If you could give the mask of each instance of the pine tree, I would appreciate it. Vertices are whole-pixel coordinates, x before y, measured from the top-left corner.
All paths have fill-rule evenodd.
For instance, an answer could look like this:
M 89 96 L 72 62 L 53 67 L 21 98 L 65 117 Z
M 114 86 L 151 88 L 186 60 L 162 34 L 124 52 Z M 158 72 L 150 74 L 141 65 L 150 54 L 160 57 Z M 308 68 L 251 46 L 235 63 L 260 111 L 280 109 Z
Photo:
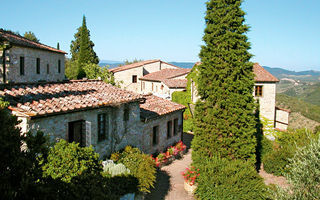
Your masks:
M 90 39 L 90 32 L 87 28 L 86 23 L 86 19 L 84 15 L 83 18 L 82 26 L 78 28 L 78 32 L 74 35 L 75 39 L 75 40 L 71 42 L 70 50 L 71 52 L 71 61 L 73 62 L 77 62 L 77 64 L 78 70 L 77 68 L 78 73 L 77 77 L 80 78 L 86 77 L 83 69 L 83 65 L 87 63 L 92 63 L 97 64 L 99 63 L 99 59 L 94 50 L 93 51 L 94 44 Z
M 33 32 L 29 31 L 30 32 L 25 32 L 23 36 L 24 37 L 35 42 L 40 42 L 40 41 L 35 35 Z
M 60 50 L 60 45 L 58 41 L 57 45 L 57 49 Z
M 86 19 L 84 15 L 83 18 L 82 26 L 77 29 L 78 31 L 74 36 L 75 40 L 72 41 L 70 46 L 71 56 L 71 60 L 74 61 L 78 60 L 80 51 L 80 47 L 82 35 L 87 39 L 85 39 L 86 43 L 86 48 L 88 52 L 87 51 L 88 54 L 86 60 L 90 63 L 98 64 L 99 63 L 99 59 L 93 49 L 94 45 L 94 44 L 90 39 L 90 32 L 87 28 L 86 23 Z
M 197 102 L 196 108 L 195 125 L 195 135 L 192 143 L 194 163 L 204 158 L 217 156 L 230 159 L 239 159 L 250 160 L 253 164 L 255 161 L 255 150 L 256 146 L 255 129 L 256 124 L 254 115 L 255 105 L 253 94 L 254 81 L 253 66 L 249 61 L 252 56 L 248 51 L 251 47 L 245 34 L 249 28 L 244 22 L 244 17 L 245 13 L 240 8 L 242 0 L 210 0 L 207 4 L 207 10 L 205 20 L 206 24 L 205 33 L 203 37 L 205 44 L 201 48 L 200 56 L 201 62 L 199 68 L 198 93 L 202 99 Z

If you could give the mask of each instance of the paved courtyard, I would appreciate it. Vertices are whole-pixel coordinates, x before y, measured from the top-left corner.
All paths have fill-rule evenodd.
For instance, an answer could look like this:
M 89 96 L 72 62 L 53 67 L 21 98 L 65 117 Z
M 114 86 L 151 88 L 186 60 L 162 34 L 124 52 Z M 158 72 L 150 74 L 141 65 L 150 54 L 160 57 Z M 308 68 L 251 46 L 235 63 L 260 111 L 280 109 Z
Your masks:
M 173 162 L 169 165 L 163 167 L 158 171 L 157 175 L 157 179 L 155 184 L 155 188 L 146 197 L 147 200 L 193 200 L 195 199 L 184 190 L 184 180 L 181 174 L 181 172 L 185 170 L 185 168 L 190 166 L 191 162 L 191 152 L 190 145 L 193 135 L 188 134 L 184 134 L 183 141 L 187 146 L 189 150 L 182 158 Z

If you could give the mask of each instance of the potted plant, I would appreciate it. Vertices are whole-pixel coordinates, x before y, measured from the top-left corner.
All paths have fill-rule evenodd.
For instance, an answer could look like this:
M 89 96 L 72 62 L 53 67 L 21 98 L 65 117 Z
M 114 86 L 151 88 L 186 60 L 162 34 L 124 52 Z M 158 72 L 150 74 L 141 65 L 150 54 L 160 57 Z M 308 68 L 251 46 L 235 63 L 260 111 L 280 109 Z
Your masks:
M 200 175 L 199 170 L 200 169 L 196 169 L 193 165 L 190 169 L 188 167 L 183 173 L 182 171 L 182 176 L 183 176 L 185 181 L 184 184 L 184 188 L 189 194 L 193 194 L 195 191 L 197 187 L 196 178 Z

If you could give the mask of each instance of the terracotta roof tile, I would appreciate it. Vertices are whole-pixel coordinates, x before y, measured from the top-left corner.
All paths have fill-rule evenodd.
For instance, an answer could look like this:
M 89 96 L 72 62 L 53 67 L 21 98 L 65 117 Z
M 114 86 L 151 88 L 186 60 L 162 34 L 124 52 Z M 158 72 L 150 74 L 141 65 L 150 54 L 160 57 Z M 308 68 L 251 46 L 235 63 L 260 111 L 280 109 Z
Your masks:
M 19 46 L 27 47 L 32 48 L 45 50 L 63 54 L 67 54 L 67 53 L 61 50 L 56 49 L 52 47 L 42 44 L 41 43 L 32 41 L 26 38 L 19 35 L 13 33 L 9 31 L 6 31 L 2 29 L 0 29 L 0 41 L 3 40 L 9 41 L 11 44 Z
M 156 62 L 160 62 L 160 60 L 145 60 L 147 61 L 143 61 L 127 65 L 116 67 L 109 70 L 110 72 L 114 72 L 113 73 L 122 71 L 138 67 L 148 64 L 150 64 Z
M 151 73 L 148 74 L 140 78 L 140 80 L 160 81 L 167 79 L 169 79 L 173 78 L 187 74 L 191 71 L 191 69 L 185 68 L 181 68 L 179 69 L 163 69 L 159 71 Z
M 139 101 L 143 99 L 141 95 L 115 87 L 102 81 L 94 80 L 84 80 L 80 81 L 70 81 L 58 83 L 43 83 L 27 84 L 5 85 L 0 90 L 0 96 L 3 96 L 5 100 L 10 102 L 10 109 L 32 116 L 44 115 L 53 113 L 66 112 L 72 112 L 80 109 L 97 108 L 103 106 L 110 106 L 128 102 Z
M 279 80 L 266 70 L 257 63 L 255 63 L 253 67 L 253 71 L 255 75 L 255 78 L 254 78 L 256 82 L 279 82 Z
M 270 73 L 257 63 L 254 63 L 253 67 L 253 71 L 255 75 L 254 80 L 257 82 L 279 82 L 279 80 Z M 202 63 L 200 62 L 196 62 L 194 66 L 199 65 Z
M 162 82 L 170 88 L 186 88 L 187 86 L 187 84 L 188 80 L 186 79 L 166 79 L 162 81 Z
M 145 103 L 141 104 L 140 105 L 141 118 L 144 119 L 148 119 L 153 118 L 170 113 L 180 110 L 182 110 L 186 108 L 186 107 L 180 104 L 158 97 L 154 95 L 145 95 L 144 98 L 146 99 Z

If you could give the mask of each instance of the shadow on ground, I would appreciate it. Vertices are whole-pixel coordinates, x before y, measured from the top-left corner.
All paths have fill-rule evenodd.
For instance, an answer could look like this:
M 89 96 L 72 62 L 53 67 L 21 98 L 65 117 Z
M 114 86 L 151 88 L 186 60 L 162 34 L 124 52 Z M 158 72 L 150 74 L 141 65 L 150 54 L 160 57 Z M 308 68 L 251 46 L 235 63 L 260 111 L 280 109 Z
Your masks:
M 156 179 L 155 188 L 152 189 L 150 193 L 145 196 L 145 200 L 163 200 L 168 193 L 170 189 L 170 177 L 167 173 L 166 171 L 158 170 L 157 171 L 157 175 Z

